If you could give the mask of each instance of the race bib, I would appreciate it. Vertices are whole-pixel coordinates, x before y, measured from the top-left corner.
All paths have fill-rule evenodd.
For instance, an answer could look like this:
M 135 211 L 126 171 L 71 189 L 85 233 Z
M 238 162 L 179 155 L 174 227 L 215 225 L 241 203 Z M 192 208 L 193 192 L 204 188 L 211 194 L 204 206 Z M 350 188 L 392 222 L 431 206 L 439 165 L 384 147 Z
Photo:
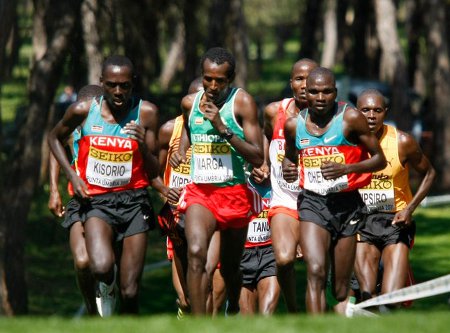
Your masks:
M 181 163 L 178 167 L 172 169 L 170 176 L 169 183 L 169 187 L 172 188 L 182 188 L 186 186 L 186 184 L 190 183 L 191 179 L 190 174 L 190 164 L 185 164 Z
M 193 165 L 194 167 L 192 179 L 193 183 L 220 183 L 227 182 L 233 179 L 233 169 L 230 144 L 224 143 L 214 143 L 200 143 L 194 145 L 192 151 Z
M 271 160 L 273 165 L 272 171 L 273 169 L 274 176 L 280 189 L 289 191 L 294 192 L 299 192 L 300 190 L 298 182 L 289 183 L 284 180 L 282 169 L 282 163 L 284 159 L 285 155 L 285 139 L 274 139 L 271 144 L 271 148 L 274 151 L 269 153 L 273 155 Z
M 254 219 L 249 223 L 248 228 L 247 237 L 247 241 L 251 243 L 262 243 L 266 242 L 270 239 L 271 235 L 270 227 L 269 225 L 267 216 L 268 212 L 266 209 L 259 214 L 257 218 Z
M 130 182 L 132 174 L 132 167 L 133 153 L 132 151 L 118 152 L 112 152 L 99 149 L 94 147 L 90 147 L 89 150 L 86 172 L 86 178 L 88 183 L 106 188 L 111 188 L 123 186 Z
M 302 158 L 302 163 L 304 174 L 304 189 L 314 192 L 321 195 L 326 195 L 330 193 L 336 193 L 348 188 L 348 178 L 346 174 L 338 178 L 330 180 L 326 180 L 323 176 L 320 167 L 324 161 L 330 161 L 342 164 L 345 164 L 345 157 L 343 153 L 338 152 L 336 154 L 320 156 L 310 156 Z
M 373 212 L 380 211 L 391 212 L 395 210 L 394 184 L 393 183 L 393 178 L 383 175 L 372 174 L 371 184 L 359 190 L 361 196 L 367 207 L 369 212 Z

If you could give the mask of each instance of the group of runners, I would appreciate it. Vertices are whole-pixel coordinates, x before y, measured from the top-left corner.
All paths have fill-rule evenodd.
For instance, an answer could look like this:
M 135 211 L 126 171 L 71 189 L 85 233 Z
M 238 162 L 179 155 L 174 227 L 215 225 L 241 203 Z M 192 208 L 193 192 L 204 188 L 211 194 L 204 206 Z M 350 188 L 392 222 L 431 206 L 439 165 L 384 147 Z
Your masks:
M 158 223 L 167 235 L 167 254 L 172 263 L 172 280 L 177 294 L 178 316 L 218 314 L 224 304 L 226 314 L 273 314 L 277 307 L 279 295 L 283 295 L 288 313 L 298 312 L 295 270 L 295 262 L 302 259 L 306 266 L 306 308 L 308 313 L 321 313 L 348 298 L 352 272 L 359 283 L 358 294 L 361 300 L 375 296 L 380 261 L 383 265 L 382 294 L 406 285 L 409 268 L 408 255 L 416 232 L 412 214 L 431 187 L 436 172 L 412 136 L 384 123 L 388 108 L 384 96 L 372 88 L 361 93 L 355 107 L 346 102 L 336 101 L 337 93 L 335 78 L 331 70 L 321 67 L 312 59 L 301 59 L 293 65 L 290 78 L 292 97 L 266 105 L 261 125 L 257 104 L 249 93 L 232 85 L 235 74 L 235 58 L 225 48 L 216 47 L 205 52 L 200 61 L 201 76 L 192 82 L 189 92 L 181 101 L 182 114 L 158 128 L 158 109 L 154 104 L 133 97 L 134 66 L 125 56 L 108 56 L 103 65 L 100 86 L 87 86 L 88 93 L 79 92 L 78 101 L 71 105 L 49 136 L 49 145 L 56 160 L 51 163 L 49 208 L 58 216 L 65 216 L 63 226 L 69 229 L 71 246 L 78 282 L 88 313 L 109 316 L 114 313 L 119 298 L 121 313 L 137 313 L 139 288 L 147 245 L 147 232 L 156 222 L 153 217 L 158 215 Z M 68 177 L 71 200 L 63 208 L 57 187 L 59 165 Z M 147 192 L 148 185 L 160 192 L 165 202 L 160 212 L 155 214 Z M 412 195 L 409 183 L 409 167 L 415 170 L 422 176 L 417 191 Z M 64 147 L 72 136 L 72 162 L 68 158 Z

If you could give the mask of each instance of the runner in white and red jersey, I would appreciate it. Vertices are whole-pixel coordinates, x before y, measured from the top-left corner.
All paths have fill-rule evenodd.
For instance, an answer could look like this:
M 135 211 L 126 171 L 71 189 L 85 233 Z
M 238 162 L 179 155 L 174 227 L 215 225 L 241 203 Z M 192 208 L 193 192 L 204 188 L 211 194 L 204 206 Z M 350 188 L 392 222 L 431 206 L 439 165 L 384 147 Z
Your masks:
M 289 183 L 298 180 L 297 162 L 300 168 L 300 185 L 302 189 L 298 199 L 298 208 L 300 223 L 300 242 L 307 268 L 306 306 L 309 313 L 325 312 L 325 290 L 329 269 L 331 269 L 331 281 L 333 297 L 342 302 L 347 296 L 350 277 L 353 269 L 356 247 L 356 233 L 365 220 L 365 206 L 357 190 L 370 182 L 371 172 L 385 168 L 386 160 L 376 137 L 370 132 L 366 119 L 360 112 L 344 103 L 336 103 L 337 90 L 334 75 L 329 69 L 318 67 L 311 72 L 306 82 L 306 97 L 308 101 L 308 108 L 300 112 L 298 118 L 288 119 L 285 124 L 286 144 L 286 154 L 283 163 L 283 176 Z
M 299 246 L 299 225 L 297 209 L 297 199 L 300 189 L 297 183 L 288 183 L 283 178 L 281 163 L 284 157 L 285 147 L 284 125 L 286 120 L 291 117 L 296 117 L 299 111 L 307 107 L 305 95 L 306 80 L 309 74 L 319 64 L 309 59 L 302 59 L 293 64 L 290 81 L 293 97 L 284 99 L 270 104 L 264 109 L 264 129 L 266 138 L 269 142 L 270 176 L 272 192 L 268 214 L 272 237 L 273 245 L 277 266 L 277 275 L 284 297 L 289 312 L 297 312 L 296 290 L 294 262 L 301 254 Z M 254 173 L 258 172 L 257 168 Z M 265 172 L 264 168 L 261 173 Z
M 103 96 L 93 101 L 80 101 L 70 106 L 63 118 L 49 134 L 49 143 L 53 153 L 72 184 L 74 196 L 67 206 L 66 221 L 75 220 L 83 222 L 86 244 L 91 270 L 98 282 L 96 303 L 100 316 L 110 316 L 115 310 L 115 285 L 117 266 L 120 266 L 121 313 L 137 313 L 139 284 L 144 262 L 147 244 L 147 232 L 153 222 L 154 214 L 146 189 L 150 180 L 158 176 L 158 162 L 154 155 L 156 150 L 156 129 L 158 122 L 158 109 L 154 104 L 132 97 L 134 67 L 131 61 L 123 56 L 110 56 L 104 62 L 100 79 L 103 89 Z M 63 147 L 64 140 L 79 126 L 81 127 L 78 149 L 75 153 L 74 169 L 68 160 Z M 116 242 L 122 243 L 122 254 L 116 257 Z

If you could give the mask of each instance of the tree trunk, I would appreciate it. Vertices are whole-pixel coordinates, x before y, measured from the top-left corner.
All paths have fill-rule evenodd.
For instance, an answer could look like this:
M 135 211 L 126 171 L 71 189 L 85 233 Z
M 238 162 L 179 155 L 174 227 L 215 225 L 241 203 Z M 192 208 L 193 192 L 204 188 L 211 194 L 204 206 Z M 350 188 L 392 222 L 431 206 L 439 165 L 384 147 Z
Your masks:
M 147 98 L 149 88 L 153 78 L 160 72 L 159 43 L 157 24 L 158 24 L 157 18 L 160 4 L 159 0 L 136 0 L 132 2 L 125 0 L 120 0 L 121 20 L 123 26 L 125 53 L 130 57 L 134 64 L 136 73 L 136 82 L 134 90 L 144 98 Z M 135 19 L 138 17 L 142 19 Z
M 167 91 L 175 75 L 180 69 L 180 64 L 182 68 L 185 64 L 181 63 L 184 57 L 185 37 L 184 24 L 179 21 L 176 27 L 174 39 L 172 40 L 168 55 L 165 62 L 159 79 L 161 88 L 163 92 Z
M 199 7 L 199 0 L 191 0 L 189 1 L 185 0 L 183 3 L 183 19 L 185 34 L 185 45 L 184 50 L 185 60 L 185 64 L 182 77 L 182 83 L 183 91 L 187 91 L 192 80 L 198 75 L 197 69 L 199 69 L 199 61 L 197 51 L 197 46 L 200 35 L 198 19 L 195 17 Z
M 96 18 L 98 14 L 98 0 L 84 0 L 82 4 L 81 11 L 84 45 L 87 61 L 88 76 L 87 84 L 99 84 L 99 79 L 101 75 L 102 57 L 99 34 L 96 22 Z
M 448 29 L 448 21 L 450 18 L 446 16 L 446 8 L 444 3 L 439 0 L 430 0 L 426 6 L 428 10 L 426 28 L 427 33 L 428 59 L 430 72 L 428 76 L 429 78 L 429 85 L 430 99 L 429 107 L 425 112 L 430 113 L 430 116 L 436 120 L 432 129 L 434 148 L 433 154 L 434 160 L 434 165 L 438 173 L 438 178 L 435 184 L 440 190 L 446 191 L 450 191 L 450 174 L 448 171 L 450 167 L 450 130 L 449 132 L 450 124 L 450 53 L 447 36 L 450 32 Z
M 351 24 L 348 35 L 352 36 L 352 46 L 344 55 L 344 60 L 345 66 L 348 71 L 353 77 L 366 78 L 378 78 L 379 72 L 378 68 L 379 58 L 379 53 L 378 41 L 371 34 L 375 27 L 373 15 L 373 9 L 370 1 L 353 1 L 353 21 Z
M 16 145 L 8 163 L 9 169 L 3 179 L 3 187 L 9 190 L 1 192 L 1 219 L 0 223 L 5 229 L 1 271 L 2 307 L 5 314 L 10 315 L 24 314 L 28 312 L 27 290 L 25 278 L 24 256 L 25 226 L 34 191 L 38 182 L 40 159 L 40 150 L 43 132 L 47 121 L 48 111 L 52 103 L 62 70 L 62 65 L 66 55 L 74 25 L 79 13 L 81 1 L 75 1 L 61 2 L 56 0 L 48 1 L 34 1 L 36 17 L 34 21 L 33 34 L 42 33 L 46 36 L 39 36 L 39 40 L 48 40 L 47 48 L 36 50 L 35 61 L 32 68 L 28 88 L 29 105 L 26 112 L 26 122 L 22 125 Z
M 13 32 L 14 22 L 16 19 L 16 4 L 11 1 L 0 1 L 0 62 L 0 95 L 1 97 L 2 89 L 3 79 L 8 71 L 5 65 L 6 64 L 7 54 L 6 50 L 8 42 L 11 40 L 12 32 Z M 0 123 L 0 148 L 2 145 L 2 125 L 1 120 Z M 0 119 L 2 119 L 2 115 L 1 102 L 0 105 Z M 1 301 L 1 294 L 0 299 Z
M 401 129 L 407 131 L 411 129 L 412 117 L 408 103 L 408 84 L 406 62 L 398 37 L 396 19 L 396 9 L 393 0 L 375 0 L 375 5 L 377 32 L 378 38 L 380 42 L 382 53 L 380 69 L 380 79 L 389 83 L 392 87 L 391 106 L 391 111 L 396 125 Z
M 12 39 L 14 31 L 15 22 L 17 18 L 16 15 L 16 3 L 7 0 L 5 1 L 0 1 L 0 59 L 0 86 L 1 86 L 3 79 L 9 70 L 6 65 L 8 57 L 7 52 L 7 45 Z
M 324 17 L 324 44 L 321 61 L 321 66 L 329 68 L 333 68 L 335 65 L 337 48 L 338 38 L 338 28 L 336 11 L 337 9 L 337 5 L 336 0 L 326 0 L 326 9 Z
M 336 63 L 343 64 L 347 71 L 351 63 L 349 59 L 351 54 L 352 48 L 353 35 L 351 29 L 351 25 L 354 20 L 354 16 L 347 18 L 347 13 L 355 13 L 349 7 L 349 0 L 342 0 L 337 2 L 337 6 L 336 13 L 337 19 L 337 31 L 339 31 L 337 38 L 337 44 L 338 46 L 336 52 Z
M 208 40 L 206 45 L 206 49 L 219 46 L 224 47 L 226 43 L 226 39 L 228 28 L 227 20 L 231 5 L 231 1 L 216 0 L 212 0 L 210 3 L 208 19 Z
M 306 13 L 302 13 L 299 21 L 303 23 L 301 27 L 301 39 L 300 37 L 301 47 L 299 53 L 299 58 L 309 58 L 317 60 L 319 55 L 318 52 L 319 37 L 319 33 L 321 22 L 321 11 L 323 0 L 308 0 L 306 7 Z
M 234 54 L 236 61 L 236 72 L 235 85 L 239 87 L 246 88 L 247 81 L 248 75 L 248 38 L 246 30 L 246 25 L 245 18 L 243 14 L 243 0 L 232 0 L 231 3 L 231 24 L 230 24 L 232 32 L 231 34 L 232 38 L 232 50 Z

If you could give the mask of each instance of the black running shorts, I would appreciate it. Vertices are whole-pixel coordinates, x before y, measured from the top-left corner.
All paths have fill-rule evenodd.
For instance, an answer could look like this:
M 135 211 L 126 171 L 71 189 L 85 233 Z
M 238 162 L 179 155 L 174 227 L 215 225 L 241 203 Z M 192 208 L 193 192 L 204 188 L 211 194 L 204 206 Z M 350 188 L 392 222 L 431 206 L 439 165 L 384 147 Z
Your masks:
M 325 196 L 319 195 L 310 191 L 305 190 L 299 193 L 297 205 L 300 221 L 308 221 L 316 224 L 330 232 L 333 242 L 340 238 L 352 236 L 356 234 L 359 229 L 364 225 L 367 209 L 358 191 L 342 192 L 329 194 Z
M 276 276 L 276 264 L 273 249 L 271 244 L 266 246 L 247 248 L 245 249 L 242 258 L 240 266 L 243 276 L 243 285 L 256 286 L 261 279 L 272 276 Z
M 135 190 L 130 190 L 115 192 L 94 196 L 87 200 L 83 200 L 74 197 L 68 203 L 66 208 L 65 219 L 61 226 L 68 228 L 77 221 L 86 222 L 89 218 L 94 217 L 100 218 L 112 226 L 116 237 L 116 241 L 120 241 L 124 238 L 135 234 L 142 233 L 154 228 L 155 224 L 155 218 L 153 209 L 146 189 L 139 189 Z
M 358 231 L 358 241 L 368 243 L 376 246 L 381 250 L 386 246 L 392 244 L 403 243 L 411 249 L 413 244 L 416 230 L 416 226 L 414 222 L 408 227 L 401 227 L 391 224 L 396 213 L 380 213 L 382 212 L 368 215 L 366 221 L 365 226 Z

